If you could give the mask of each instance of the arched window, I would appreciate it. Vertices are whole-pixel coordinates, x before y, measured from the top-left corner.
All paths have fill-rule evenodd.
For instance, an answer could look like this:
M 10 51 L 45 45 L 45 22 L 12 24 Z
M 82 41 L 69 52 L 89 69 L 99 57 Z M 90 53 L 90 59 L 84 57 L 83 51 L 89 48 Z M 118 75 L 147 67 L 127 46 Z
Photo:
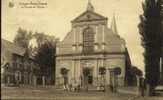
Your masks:
M 88 26 L 84 31 L 83 34 L 83 53 L 92 53 L 94 49 L 94 33 L 92 28 Z

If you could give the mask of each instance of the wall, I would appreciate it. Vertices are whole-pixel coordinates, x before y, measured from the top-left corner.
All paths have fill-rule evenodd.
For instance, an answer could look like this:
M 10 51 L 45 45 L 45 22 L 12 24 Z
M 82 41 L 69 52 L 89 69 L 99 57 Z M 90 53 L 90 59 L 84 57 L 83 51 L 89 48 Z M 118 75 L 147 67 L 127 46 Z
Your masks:
M 126 83 L 124 83 L 125 79 L 125 55 L 123 54 L 111 54 L 109 55 L 105 55 L 105 57 L 102 55 L 83 56 L 81 55 L 78 56 L 58 57 L 56 63 L 56 85 L 61 84 L 62 84 L 63 80 L 61 80 L 62 76 L 61 77 L 60 70 L 61 68 L 65 68 L 69 69 L 69 75 L 68 73 L 70 83 L 76 80 L 80 83 L 80 78 L 82 74 L 82 68 L 87 67 L 89 67 L 93 69 L 93 77 L 94 85 L 97 85 L 100 77 L 99 72 L 99 67 L 106 67 L 107 70 L 106 75 L 106 82 L 108 86 L 110 83 L 110 71 L 107 69 L 118 67 L 120 67 L 122 72 L 121 73 L 118 77 L 118 82 L 120 86 L 122 86 Z

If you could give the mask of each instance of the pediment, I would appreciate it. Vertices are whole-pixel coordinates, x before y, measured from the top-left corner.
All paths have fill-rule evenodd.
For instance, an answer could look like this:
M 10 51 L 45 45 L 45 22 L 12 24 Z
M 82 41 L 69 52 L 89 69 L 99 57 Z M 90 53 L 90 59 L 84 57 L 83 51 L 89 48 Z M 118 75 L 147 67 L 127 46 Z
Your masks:
M 107 17 L 105 17 L 101 15 L 91 11 L 87 11 L 83 13 L 72 21 L 73 22 L 80 22 L 84 21 L 97 20 L 107 20 Z

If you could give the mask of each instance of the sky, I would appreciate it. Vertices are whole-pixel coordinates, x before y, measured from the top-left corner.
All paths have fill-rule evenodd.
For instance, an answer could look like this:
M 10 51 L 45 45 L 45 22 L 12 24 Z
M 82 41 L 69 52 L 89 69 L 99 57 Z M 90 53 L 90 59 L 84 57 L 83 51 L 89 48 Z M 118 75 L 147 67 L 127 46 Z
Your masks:
M 19 27 L 24 28 L 24 29 L 33 31 L 33 33 L 38 32 L 43 32 L 46 34 L 55 36 L 61 39 L 59 40 L 62 40 L 65 36 L 71 29 L 71 21 L 81 14 L 83 12 L 87 9 L 88 0 L 2 0 L 2 13 L 1 17 L 2 23 L 1 21 L 2 27 L 1 25 L 2 33 L 2 38 L 10 41 L 14 41 L 13 40 Z M 100 14 L 106 17 L 108 17 L 108 27 L 110 27 L 111 20 L 113 16 L 113 14 L 115 14 L 118 32 L 121 37 L 125 39 L 127 48 L 128 48 L 132 64 L 144 71 L 144 63 L 142 53 L 143 53 L 143 49 L 140 44 L 141 42 L 138 28 L 137 26 L 139 22 L 139 15 L 143 13 L 142 8 L 142 1 L 144 0 L 91 0 L 91 2 L 95 9 L 95 12 Z M 38 5 L 34 5 L 35 8 L 28 8 L 26 7 L 31 5 L 24 5 L 31 2 L 36 3 L 40 2 L 42 8 L 38 8 Z M 9 6 L 9 2 L 13 3 L 15 5 L 13 6 Z

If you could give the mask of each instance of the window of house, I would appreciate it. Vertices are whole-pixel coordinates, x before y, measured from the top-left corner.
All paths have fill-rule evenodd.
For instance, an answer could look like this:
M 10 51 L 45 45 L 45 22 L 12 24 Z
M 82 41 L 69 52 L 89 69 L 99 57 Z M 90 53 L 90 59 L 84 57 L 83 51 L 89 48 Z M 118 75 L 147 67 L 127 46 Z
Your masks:
M 17 69 L 17 62 L 13 62 L 13 68 Z
M 83 52 L 86 53 L 92 53 L 94 49 L 94 33 L 92 28 L 88 26 L 84 31 L 83 34 Z

